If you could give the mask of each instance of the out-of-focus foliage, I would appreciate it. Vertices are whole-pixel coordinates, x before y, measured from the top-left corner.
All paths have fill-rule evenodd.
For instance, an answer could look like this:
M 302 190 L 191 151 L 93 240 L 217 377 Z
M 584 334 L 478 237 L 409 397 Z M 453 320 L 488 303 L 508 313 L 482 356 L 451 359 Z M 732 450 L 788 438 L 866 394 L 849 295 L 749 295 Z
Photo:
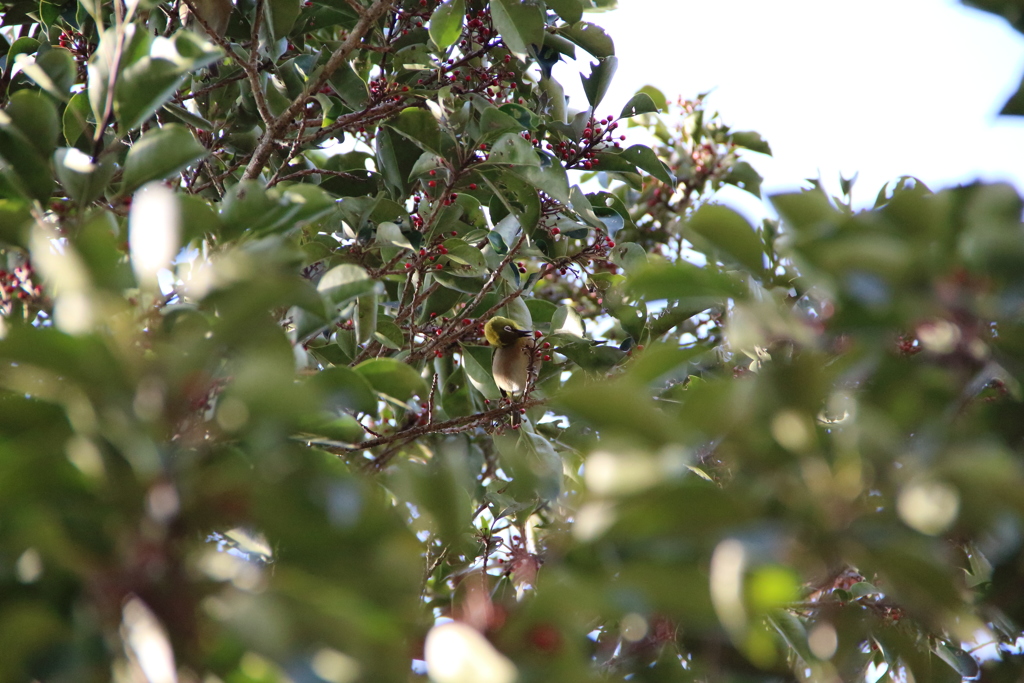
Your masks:
M 867 212 L 816 188 L 769 199 L 781 219 L 756 226 L 714 199 L 720 190 L 762 196 L 750 155 L 772 152 L 758 133 L 732 130 L 698 98 L 674 103 L 647 86 L 617 113 L 602 104 L 617 63 L 613 41 L 596 23 L 610 0 L 261 0 L 110 3 L 86 1 L 5 4 L 0 104 L 0 681 L 408 681 L 556 681 L 906 680 L 1020 680 L 1024 596 L 1024 413 L 1024 237 L 1019 194 L 1004 185 L 977 185 L 933 193 L 909 178 L 884 189 Z M 481 329 L 491 315 L 505 315 L 537 333 L 531 386 L 512 404 L 499 398 Z M 575 56 L 584 70 L 585 112 L 569 110 L 552 65 Z

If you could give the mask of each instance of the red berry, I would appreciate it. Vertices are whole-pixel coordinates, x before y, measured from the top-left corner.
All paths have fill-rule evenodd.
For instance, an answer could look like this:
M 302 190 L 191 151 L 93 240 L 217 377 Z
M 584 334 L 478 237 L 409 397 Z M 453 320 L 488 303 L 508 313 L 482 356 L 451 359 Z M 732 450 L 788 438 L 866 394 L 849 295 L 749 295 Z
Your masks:
M 471 183 L 468 187 L 469 190 L 473 191 L 478 189 L 478 187 L 476 183 Z

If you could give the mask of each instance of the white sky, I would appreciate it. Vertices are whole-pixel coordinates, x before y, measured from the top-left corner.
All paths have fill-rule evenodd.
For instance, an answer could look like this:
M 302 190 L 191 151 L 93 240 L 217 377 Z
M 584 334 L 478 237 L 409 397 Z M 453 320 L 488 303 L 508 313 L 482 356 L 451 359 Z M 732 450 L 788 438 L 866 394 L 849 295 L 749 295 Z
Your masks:
M 615 114 L 639 87 L 652 83 L 671 99 L 714 90 L 707 103 L 735 130 L 757 130 L 770 142 L 775 158 L 748 157 L 765 177 L 764 195 L 799 187 L 803 178 L 820 176 L 833 191 L 838 191 L 838 176 L 860 174 L 853 193 L 856 204 L 869 204 L 884 183 L 901 175 L 914 175 L 934 189 L 979 179 L 1008 181 L 1024 189 L 1024 119 L 996 116 L 1024 73 L 1024 39 L 998 17 L 962 6 L 953 0 L 716 0 L 620 0 L 619 10 L 583 17 L 605 28 L 614 39 L 620 64 L 609 94 L 598 108 L 598 115 Z M 585 69 L 583 52 L 577 64 L 558 64 L 553 75 L 565 85 L 574 108 L 587 107 L 574 72 Z

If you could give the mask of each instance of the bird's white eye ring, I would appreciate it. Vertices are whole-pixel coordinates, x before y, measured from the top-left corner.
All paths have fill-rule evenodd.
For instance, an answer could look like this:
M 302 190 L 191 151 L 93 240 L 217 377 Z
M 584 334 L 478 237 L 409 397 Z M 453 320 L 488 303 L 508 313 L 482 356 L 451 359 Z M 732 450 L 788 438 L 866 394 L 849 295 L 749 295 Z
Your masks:
M 507 325 L 506 325 L 504 329 L 507 331 L 512 331 L 512 327 Z

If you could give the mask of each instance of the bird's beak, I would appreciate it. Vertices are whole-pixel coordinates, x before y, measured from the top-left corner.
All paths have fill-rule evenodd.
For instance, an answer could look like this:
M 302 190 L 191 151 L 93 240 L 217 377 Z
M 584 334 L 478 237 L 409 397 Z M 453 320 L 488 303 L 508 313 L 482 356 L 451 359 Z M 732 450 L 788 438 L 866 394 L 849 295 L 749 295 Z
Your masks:
M 529 337 L 533 335 L 533 332 L 529 330 L 516 330 L 516 332 L 517 336 L 522 337 Z

